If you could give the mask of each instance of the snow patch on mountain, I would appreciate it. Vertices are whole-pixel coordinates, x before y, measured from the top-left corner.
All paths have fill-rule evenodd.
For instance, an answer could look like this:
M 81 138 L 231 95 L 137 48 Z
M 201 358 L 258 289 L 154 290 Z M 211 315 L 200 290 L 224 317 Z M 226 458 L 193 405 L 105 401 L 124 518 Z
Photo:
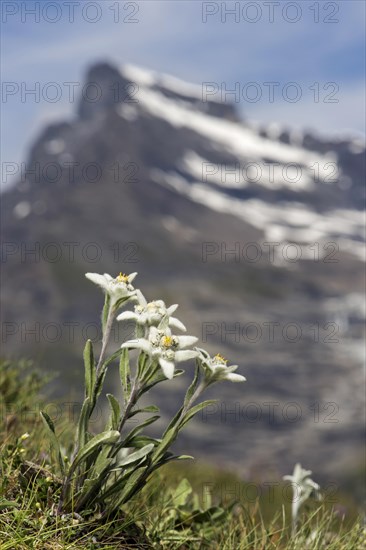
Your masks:
M 137 84 L 140 88 L 141 86 L 150 87 L 161 87 L 171 91 L 179 95 L 202 100 L 202 87 L 197 84 L 188 83 L 176 77 L 169 75 L 141 68 L 130 64 L 126 64 L 121 67 L 121 74 Z
M 242 163 L 238 162 L 233 165 L 218 165 L 207 160 L 199 156 L 193 151 L 188 151 L 184 157 L 181 166 L 184 171 L 195 179 L 208 183 L 231 189 L 242 189 L 247 187 L 251 184 L 256 184 L 273 190 L 287 187 L 294 191 L 306 190 L 309 191 L 315 187 L 311 172 L 308 168 L 300 167 L 294 163 L 282 164 L 280 163 L 272 164 L 262 161 Z
M 152 179 L 158 183 L 167 186 L 197 202 L 219 212 L 234 215 L 260 230 L 264 232 L 264 238 L 270 242 L 279 241 L 285 241 L 299 243 L 334 242 L 336 248 L 353 255 L 366 262 L 366 253 L 364 243 L 360 240 L 364 237 L 363 212 L 348 210 L 334 210 L 327 213 L 319 214 L 301 203 L 280 202 L 275 204 L 270 204 L 258 199 L 242 200 L 230 197 L 225 194 L 199 182 L 190 182 L 177 173 L 168 173 L 156 169 L 151 172 Z M 323 256 L 327 255 L 329 251 L 323 248 Z
M 286 165 L 293 163 L 310 171 L 316 166 L 319 171 L 319 179 L 326 179 L 329 174 L 325 167 L 326 163 L 335 163 L 337 159 L 334 153 L 322 155 L 306 150 L 302 148 L 263 138 L 252 129 L 231 121 L 212 116 L 184 102 L 166 97 L 161 93 L 142 83 L 151 81 L 147 79 L 140 81 L 138 95 L 139 106 L 152 116 L 165 120 L 175 128 L 187 128 L 201 135 L 205 139 L 215 143 L 221 148 L 237 156 L 239 160 L 243 161 L 249 158 L 253 161 L 260 161 L 266 159 Z

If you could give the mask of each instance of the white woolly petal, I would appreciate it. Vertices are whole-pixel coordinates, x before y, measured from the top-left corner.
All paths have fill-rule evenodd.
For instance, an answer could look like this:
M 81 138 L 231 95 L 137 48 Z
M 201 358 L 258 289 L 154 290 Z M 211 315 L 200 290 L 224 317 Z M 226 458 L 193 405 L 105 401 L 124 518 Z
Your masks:
M 132 340 L 126 342 L 122 344 L 121 348 L 128 348 L 139 349 L 143 350 L 146 354 L 151 354 L 151 346 L 148 340 L 139 338 Z
M 174 374 L 174 363 L 166 360 L 160 357 L 159 362 L 164 374 L 168 379 L 172 379 Z
M 179 347 L 182 348 L 190 346 L 194 344 L 198 341 L 198 338 L 193 336 L 178 336 L 177 339 L 179 343 Z
M 104 276 L 107 281 L 111 281 L 114 280 L 112 276 L 110 274 L 106 273 L 105 272 Z
M 133 280 L 134 280 L 138 273 L 136 272 L 133 273 L 128 276 L 128 280 L 130 284 Z
M 174 304 L 167 308 L 167 314 L 170 315 L 175 312 L 178 307 L 178 304 Z
M 141 313 L 143 314 L 136 315 L 136 318 L 139 324 L 141 325 L 145 325 L 147 322 L 148 318 L 146 313 Z
M 135 313 L 131 311 L 125 311 L 123 312 L 116 317 L 117 321 L 129 320 L 131 319 L 136 320 L 138 317 L 139 316 Z
M 151 326 L 149 332 L 149 339 L 151 340 L 155 340 L 157 337 L 159 332 L 157 328 L 153 326 Z
M 140 305 L 144 307 L 146 307 L 147 303 L 147 301 L 143 295 L 141 291 L 142 290 L 136 289 L 135 291 L 137 299 L 138 299 Z
M 242 382 L 246 381 L 246 378 L 244 376 L 237 374 L 233 373 L 229 373 L 225 378 L 230 381 L 235 382 Z
M 178 362 L 185 361 L 191 359 L 192 359 L 198 356 L 198 352 L 191 350 L 181 350 L 183 351 L 179 351 L 175 352 L 175 361 Z
M 225 368 L 226 372 L 230 373 L 235 371 L 236 369 L 237 371 L 238 365 L 231 365 L 226 367 Z
M 177 318 L 171 317 L 170 316 L 169 322 L 169 326 L 176 328 L 184 332 L 186 332 L 186 328 L 184 324 L 179 320 Z
M 94 283 L 100 286 L 107 291 L 108 287 L 108 281 L 107 281 L 105 276 L 100 274 L 94 273 L 87 273 L 86 272 L 85 277 L 90 280 Z
M 299 479 L 301 478 L 304 470 L 302 468 L 300 463 L 296 463 L 295 465 L 293 474 L 294 478 Z M 310 473 L 311 475 L 311 472 Z
M 320 489 L 320 487 L 317 483 L 310 479 L 305 480 L 307 481 L 307 482 L 313 489 L 318 490 Z

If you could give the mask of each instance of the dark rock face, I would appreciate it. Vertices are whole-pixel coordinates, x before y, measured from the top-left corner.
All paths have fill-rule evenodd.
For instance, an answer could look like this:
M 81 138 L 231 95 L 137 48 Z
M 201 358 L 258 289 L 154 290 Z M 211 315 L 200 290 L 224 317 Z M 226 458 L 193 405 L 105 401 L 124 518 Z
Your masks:
M 16 186 L 3 196 L 3 341 L 5 353 L 40 357 L 43 368 L 61 371 L 60 384 L 63 394 L 78 375 L 81 382 L 80 355 L 85 338 L 99 339 L 84 327 L 98 323 L 102 294 L 84 279 L 84 272 L 139 272 L 138 283 L 149 298 L 180 304 L 179 317 L 211 352 L 222 351 L 248 377 L 246 385 L 223 385 L 215 394 L 223 397 L 223 407 L 197 422 L 185 441 L 197 455 L 209 447 L 212 460 L 226 461 L 229 447 L 231 462 L 244 471 L 257 464 L 290 471 L 296 460 L 325 475 L 339 475 L 358 461 L 361 451 L 362 368 L 359 361 L 362 342 L 362 314 L 363 268 L 356 251 L 362 237 L 359 218 L 364 192 L 365 150 L 351 140 L 323 140 L 308 133 L 294 143 L 289 129 L 273 139 L 268 128 L 255 131 L 238 119 L 234 106 L 213 101 L 203 101 L 198 92 L 191 95 L 163 78 L 135 79 L 130 71 L 120 71 L 104 62 L 89 69 L 85 84 L 89 94 L 81 97 L 75 120 L 46 127 L 30 151 L 26 172 Z M 285 174 L 292 162 L 303 171 L 302 185 L 296 187 Z M 164 401 L 167 413 L 173 411 L 180 388 L 178 381 Z M 302 254 L 295 262 L 282 248 L 293 241 Z M 262 178 L 248 177 L 248 164 L 255 163 L 262 168 Z M 280 166 L 274 183 L 266 180 L 267 166 Z M 245 407 L 249 403 L 256 403 L 259 418 L 254 421 Z M 264 243 L 277 241 L 275 259 Z M 257 244 L 261 255 L 253 262 L 253 243 Z M 301 415 L 294 421 L 295 408 L 288 403 L 296 403 Z M 61 330 L 59 337 L 52 332 L 52 322 Z M 316 175 L 317 162 L 324 175 Z M 328 422 L 330 412 L 338 422 Z M 114 348 L 120 343 L 117 332 Z M 236 406 L 237 414 L 227 412 Z
M 115 68 L 106 63 L 101 63 L 91 67 L 87 73 L 84 87 L 78 110 L 78 115 L 81 120 L 90 120 L 107 111 L 113 109 L 119 104 L 131 100 L 133 97 L 134 83 L 127 79 Z

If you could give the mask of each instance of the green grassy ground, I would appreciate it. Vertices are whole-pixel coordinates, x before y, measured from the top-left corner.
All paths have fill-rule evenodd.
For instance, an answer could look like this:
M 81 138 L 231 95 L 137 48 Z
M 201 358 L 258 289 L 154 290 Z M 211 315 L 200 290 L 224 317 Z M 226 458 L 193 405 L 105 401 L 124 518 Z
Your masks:
M 360 550 L 365 547 L 366 533 L 356 507 L 345 497 L 339 496 L 339 503 L 326 498 L 321 502 L 311 502 L 302 509 L 296 535 L 291 537 L 289 491 L 285 491 L 282 483 L 269 490 L 262 485 L 241 480 L 235 474 L 217 469 L 207 464 L 186 462 L 173 463 L 157 473 L 140 495 L 123 507 L 116 517 L 101 520 L 100 510 L 88 510 L 81 516 L 72 513 L 60 517 L 55 514 L 60 492 L 60 481 L 50 468 L 47 441 L 38 413 L 42 403 L 40 394 L 44 381 L 27 362 L 14 364 L 3 360 L 0 369 L 0 550 L 90 549 L 143 548 L 170 549 L 247 550 L 291 549 L 306 550 L 329 549 Z M 61 418 L 57 425 L 66 450 L 73 438 L 74 427 L 68 419 Z M 253 496 L 253 486 L 261 489 L 258 497 Z M 30 437 L 22 437 L 27 432 Z

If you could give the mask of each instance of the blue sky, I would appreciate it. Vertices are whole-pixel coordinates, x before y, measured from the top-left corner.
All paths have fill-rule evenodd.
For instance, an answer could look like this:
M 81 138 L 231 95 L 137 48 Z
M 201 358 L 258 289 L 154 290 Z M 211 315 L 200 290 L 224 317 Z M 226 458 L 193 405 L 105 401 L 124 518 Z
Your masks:
M 271 1 L 240 2 L 162 1 L 149 0 L 134 2 L 107 0 L 92 2 L 81 0 L 73 2 L 74 20 L 70 21 L 71 2 L 32 1 L 20 2 L 2 0 L 2 45 L 1 64 L 3 85 L 2 104 L 2 161 L 17 162 L 26 158 L 27 149 L 44 125 L 51 121 L 72 117 L 76 106 L 70 103 L 64 82 L 82 82 L 87 67 L 95 61 L 108 60 L 117 64 L 130 63 L 171 74 L 191 82 L 215 82 L 229 90 L 238 85 L 241 94 L 238 106 L 246 118 L 265 123 L 276 122 L 295 128 L 312 128 L 323 134 L 365 134 L 365 61 L 364 46 L 365 4 L 364 0 L 275 2 Z M 62 97 L 55 103 L 40 98 L 39 103 L 31 96 L 21 99 L 21 87 L 32 88 L 38 82 L 41 92 L 50 81 L 61 85 Z M 281 96 L 293 81 L 302 95 L 299 101 L 292 103 Z M 255 82 L 263 95 L 256 103 L 248 101 L 249 82 Z M 274 101 L 269 101 L 267 82 L 276 82 Z M 4 82 L 20 90 L 4 96 Z M 225 13 L 231 9 L 235 14 Z M 338 102 L 327 102 L 331 98 Z

